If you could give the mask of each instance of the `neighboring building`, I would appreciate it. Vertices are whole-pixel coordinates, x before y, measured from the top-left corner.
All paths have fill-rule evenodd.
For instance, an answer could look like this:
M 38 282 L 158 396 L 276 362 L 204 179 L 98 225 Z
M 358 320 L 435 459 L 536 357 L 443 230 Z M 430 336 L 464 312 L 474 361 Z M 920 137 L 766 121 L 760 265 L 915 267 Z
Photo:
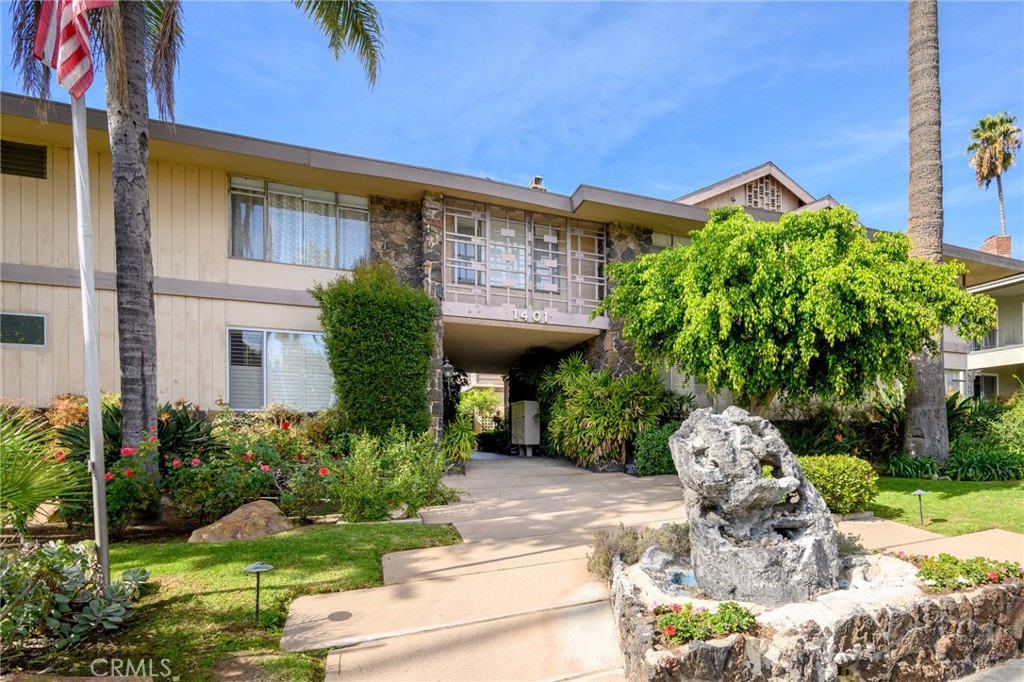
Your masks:
M 437 299 L 440 320 L 430 395 L 434 417 L 440 414 L 441 369 L 444 357 L 470 373 L 503 375 L 518 356 L 534 345 L 564 350 L 579 346 L 596 366 L 622 371 L 636 365 L 632 353 L 608 318 L 589 316 L 606 292 L 605 264 L 679 244 L 707 222 L 707 206 L 740 203 L 758 220 L 775 220 L 784 212 L 837 205 L 829 196 L 817 200 L 770 163 L 672 202 L 582 185 L 570 196 L 546 192 L 539 177 L 527 187 L 153 121 L 150 142 L 150 187 L 158 346 L 158 387 L 161 400 L 189 399 L 209 408 L 220 399 L 239 409 L 252 409 L 277 400 L 310 411 L 331 401 L 331 381 L 324 356 L 317 307 L 308 287 L 341 276 L 360 258 L 389 261 L 402 281 L 424 289 Z M 32 404 L 45 405 L 55 394 L 84 392 L 69 108 L 58 103 L 47 124 L 38 123 L 33 100 L 2 94 L 2 207 L 0 396 Z M 102 388 L 119 390 L 110 158 L 103 112 L 88 112 Z M 965 286 L 978 287 L 1024 272 L 1023 261 L 949 245 L 945 254 L 969 264 Z M 668 380 L 681 388 L 688 380 L 669 375 Z

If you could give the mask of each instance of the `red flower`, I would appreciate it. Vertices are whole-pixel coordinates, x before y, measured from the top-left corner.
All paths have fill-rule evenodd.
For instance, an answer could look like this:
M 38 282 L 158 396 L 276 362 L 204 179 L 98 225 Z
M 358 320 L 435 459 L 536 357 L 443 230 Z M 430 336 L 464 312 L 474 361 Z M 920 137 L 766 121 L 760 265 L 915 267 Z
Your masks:
M 672 611 L 677 613 L 682 611 L 682 606 L 678 604 L 673 604 L 672 603 L 671 608 Z
M 248 463 L 249 462 L 253 459 L 253 454 L 250 452 L 243 455 L 243 461 Z
M 284 430 L 288 430 L 290 427 L 291 423 L 288 421 L 283 421 L 281 424 L 281 428 Z
M 150 441 L 148 442 L 156 442 L 157 440 L 157 436 L 155 435 L 151 435 L 148 440 Z
M 193 458 L 191 461 L 192 466 L 199 466 L 201 462 L 199 458 Z
M 131 468 L 127 468 L 129 469 L 126 469 L 125 474 L 126 477 L 132 477 L 133 475 L 133 471 Z
M 260 465 L 260 470 L 264 472 L 268 472 L 270 469 L 271 468 L 267 465 Z
M 990 572 L 989 571 L 988 576 L 989 581 L 993 582 L 997 582 L 999 579 L 999 575 L 995 572 Z
M 121 449 L 121 455 L 124 457 L 128 457 L 135 454 L 137 452 L 137 448 L 125 447 Z
M 156 431 L 157 427 L 154 425 L 152 427 L 151 425 L 149 431 Z
M 176 467 L 180 467 L 181 465 L 181 461 L 176 459 L 172 461 L 172 466 Z
M 66 459 L 66 455 L 64 451 L 58 451 L 54 456 L 54 460 L 57 462 L 62 462 Z
M 327 467 L 323 467 L 319 468 L 318 472 L 320 476 L 324 476 L 328 475 L 329 471 Z
M 115 478 L 115 474 L 108 472 L 105 475 L 105 480 L 109 481 Z
M 306 459 L 304 456 L 300 456 L 299 460 L 301 464 L 302 463 L 306 463 L 307 460 Z
M 671 637 L 676 635 L 676 630 L 675 626 L 668 625 L 661 629 L 663 633 L 668 636 Z

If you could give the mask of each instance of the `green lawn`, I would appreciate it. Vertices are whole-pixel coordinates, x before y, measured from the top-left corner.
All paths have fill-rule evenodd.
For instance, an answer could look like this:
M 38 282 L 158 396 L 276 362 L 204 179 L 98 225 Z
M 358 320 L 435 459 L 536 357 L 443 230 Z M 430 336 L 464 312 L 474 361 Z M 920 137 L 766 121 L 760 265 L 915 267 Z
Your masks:
M 130 567 L 147 567 L 158 589 L 142 598 L 127 626 L 106 640 L 96 641 L 33 661 L 31 670 L 50 666 L 50 672 L 89 676 L 89 663 L 98 657 L 129 659 L 156 659 L 155 670 L 160 672 L 160 659 L 167 658 L 173 675 L 186 682 L 215 680 L 215 668 L 239 659 L 258 666 L 255 671 L 242 669 L 240 680 L 322 681 L 325 651 L 293 654 L 281 653 L 278 646 L 289 603 L 298 595 L 378 586 L 382 584 L 381 555 L 395 551 L 459 543 L 459 534 L 450 527 L 413 524 L 375 524 L 371 525 L 322 525 L 307 527 L 257 540 L 215 544 L 189 544 L 181 541 L 138 544 L 116 544 L 111 549 L 112 576 Z M 253 625 L 255 576 L 241 572 L 243 567 L 260 560 L 276 567 L 262 576 L 261 627 Z
M 1024 481 L 1010 482 L 965 482 L 916 479 L 880 478 L 878 482 L 879 494 L 869 509 L 877 516 L 914 526 L 919 524 L 918 499 L 910 493 L 918 489 L 927 491 L 923 498 L 925 529 L 943 535 L 951 536 L 993 528 L 1000 528 L 1024 534 Z

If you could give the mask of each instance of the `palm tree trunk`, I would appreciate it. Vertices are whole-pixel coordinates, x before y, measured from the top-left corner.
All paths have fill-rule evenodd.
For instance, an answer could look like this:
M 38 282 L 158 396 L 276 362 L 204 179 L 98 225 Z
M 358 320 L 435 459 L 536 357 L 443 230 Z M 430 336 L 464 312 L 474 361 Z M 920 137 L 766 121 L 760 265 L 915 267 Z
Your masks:
M 112 158 L 114 218 L 116 241 L 116 276 L 119 349 L 123 413 L 122 424 L 122 447 L 136 447 L 151 426 L 156 424 L 156 342 L 148 178 L 148 122 L 147 76 L 145 59 L 143 2 L 119 2 L 122 19 L 125 79 L 118 79 L 115 63 L 120 55 L 108 54 L 106 69 L 107 116 Z M 155 457 L 144 463 L 145 470 L 155 476 L 159 474 Z
M 937 13 L 937 0 L 910 0 L 908 61 L 910 89 L 909 136 L 910 156 L 908 230 L 912 255 L 936 263 L 942 262 L 943 226 L 941 136 L 941 110 Z M 945 396 L 941 330 L 937 330 L 938 352 L 934 355 L 925 348 L 913 358 L 913 384 L 907 392 L 907 420 L 904 446 L 911 456 L 931 455 L 941 460 L 949 456 L 948 429 L 945 410 Z
M 999 205 L 1001 226 L 1001 234 L 1005 237 L 1007 234 L 1005 215 L 1004 201 L 1003 194 L 1003 190 L 1001 182 L 1001 175 L 997 174 L 996 177 Z

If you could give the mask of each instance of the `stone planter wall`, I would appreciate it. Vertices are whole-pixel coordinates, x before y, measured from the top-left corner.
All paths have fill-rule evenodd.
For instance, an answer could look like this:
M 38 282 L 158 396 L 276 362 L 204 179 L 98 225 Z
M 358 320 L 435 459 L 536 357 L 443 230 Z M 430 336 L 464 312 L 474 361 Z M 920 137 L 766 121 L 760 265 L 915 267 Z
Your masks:
M 679 682 L 693 680 L 721 680 L 728 682 L 776 681 L 781 682 L 922 681 L 955 679 L 1024 655 L 1024 582 L 986 586 L 969 592 L 925 597 L 906 605 L 866 611 L 855 608 L 826 628 L 810 621 L 795 629 L 757 635 L 736 635 L 706 642 L 693 642 L 672 650 L 653 650 L 655 621 L 634 593 L 634 587 L 623 572 L 623 564 L 617 560 L 613 569 L 612 602 L 624 655 L 626 678 L 631 682 Z

